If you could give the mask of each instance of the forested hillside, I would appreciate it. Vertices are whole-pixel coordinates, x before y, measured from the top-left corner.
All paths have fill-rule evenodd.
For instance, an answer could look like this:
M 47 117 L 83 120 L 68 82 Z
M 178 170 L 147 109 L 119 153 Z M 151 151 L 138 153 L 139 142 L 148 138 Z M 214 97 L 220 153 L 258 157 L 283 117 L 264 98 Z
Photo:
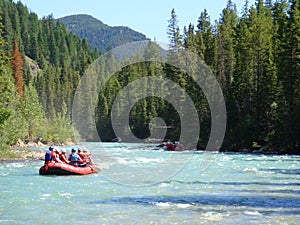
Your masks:
M 98 51 L 92 51 L 86 39 L 82 39 L 68 32 L 63 25 L 56 22 L 51 16 L 45 17 L 39 20 L 36 14 L 31 12 L 20 2 L 16 3 L 5 0 L 0 0 L 1 32 L 1 71 L 0 75 L 1 79 L 1 95 L 0 99 L 1 105 L 1 123 L 0 131 L 1 145 L 10 145 L 15 144 L 19 139 L 25 141 L 62 142 L 74 139 L 74 132 L 70 122 L 70 110 L 75 89 L 85 69 L 98 55 Z
M 182 29 L 178 26 L 178 19 L 174 9 L 172 10 L 167 33 L 170 38 L 170 55 L 187 49 L 199 55 L 214 73 L 222 88 L 226 102 L 227 112 L 227 129 L 222 149 L 234 150 L 247 149 L 263 149 L 270 152 L 291 153 L 299 153 L 300 130 L 300 0 L 278 1 L 258 0 L 256 4 L 250 7 L 246 1 L 241 17 L 237 13 L 234 3 L 229 0 L 227 6 L 222 12 L 219 21 L 215 23 L 210 22 L 209 13 L 205 10 L 200 14 L 197 24 L 190 24 Z M 74 138 L 70 117 L 75 90 L 85 70 L 99 55 L 98 50 L 91 50 L 87 40 L 68 32 L 64 25 L 56 21 L 50 16 L 40 19 L 20 3 L 14 3 L 8 0 L 0 0 L 2 30 L 0 42 L 0 77 L 1 81 L 0 102 L 0 132 L 1 144 L 14 144 L 18 139 L 25 140 L 60 141 Z M 195 83 L 182 71 L 167 64 L 146 61 L 126 66 L 116 73 L 98 95 L 96 112 L 91 106 L 86 116 L 87 120 L 77 132 L 90 141 L 97 139 L 89 132 L 94 126 L 90 120 L 95 114 L 97 130 L 102 140 L 110 140 L 115 137 L 111 122 L 111 109 L 118 92 L 129 83 L 141 77 L 162 77 L 173 81 L 182 87 L 191 97 L 198 111 L 201 128 L 198 145 L 199 148 L 205 148 L 210 132 L 210 111 L 204 95 L 195 87 Z M 176 141 L 180 134 L 180 122 L 173 106 L 165 100 L 154 97 L 139 100 L 130 113 L 130 127 L 139 138 L 146 138 L 149 134 L 148 124 L 153 118 L 162 117 L 169 128 L 166 137 Z M 150 41 L 144 52 L 135 57 L 148 60 L 148 52 L 153 57 L 159 57 L 159 49 Z M 119 66 L 117 60 L 112 56 L 108 61 L 101 61 L 101 70 Z M 93 102 L 89 95 L 95 90 L 96 81 L 89 80 L 91 87 L 90 93 L 82 94 L 82 101 Z M 120 107 L 126 107 L 128 103 L 126 99 Z M 36 72 L 30 75 L 33 68 Z
M 172 11 L 167 32 L 170 38 L 170 47 L 169 54 L 187 49 L 198 54 L 212 70 L 220 84 L 226 101 L 227 113 L 227 127 L 226 134 L 222 149 L 234 150 L 247 149 L 260 149 L 268 152 L 299 153 L 300 123 L 300 54 L 299 50 L 300 26 L 300 6 L 298 0 L 282 1 L 258 1 L 254 6 L 249 6 L 246 0 L 242 15 L 238 16 L 234 3 L 229 0 L 226 8 L 222 11 L 221 18 L 215 24 L 211 23 L 208 12 L 204 10 L 199 17 L 196 25 L 188 24 L 181 33 L 175 9 Z M 200 116 L 201 131 L 198 144 L 198 148 L 205 148 L 210 132 L 210 117 L 209 108 L 203 94 L 198 92 L 191 80 L 181 71 L 164 64 L 159 65 L 148 62 L 132 65 L 122 69 L 105 91 L 100 93 L 97 123 L 98 130 L 102 138 L 109 140 L 114 135 L 110 120 L 111 108 L 117 93 L 130 82 L 141 77 L 154 76 L 161 76 L 176 82 L 189 93 L 196 106 Z M 167 138 L 175 140 L 180 136 L 180 123 L 174 109 L 171 105 L 162 99 L 148 98 L 138 102 L 131 112 L 131 128 L 138 137 L 144 138 L 149 135 L 148 125 L 152 118 L 159 116 L 165 120 L 167 127 L 171 127 L 167 133 Z M 123 102 L 121 108 L 125 108 L 130 103 Z M 89 134 L 89 128 L 85 128 L 85 133 Z M 146 50 L 151 52 L 151 45 Z M 138 93 L 132 96 L 134 100 Z M 152 83 L 146 83 L 146 87 Z
M 74 15 L 61 18 L 57 19 L 65 25 L 68 31 L 82 38 L 86 38 L 92 48 L 92 49 L 97 48 L 101 52 L 106 52 L 107 50 L 130 42 L 146 40 L 146 36 L 138 32 L 134 31 L 128 27 L 120 26 L 113 27 L 105 24 L 99 20 L 88 15 Z
M 225 139 L 221 148 L 225 150 L 239 150 L 244 149 L 251 150 L 260 149 L 266 152 L 295 153 L 299 154 L 300 127 L 300 0 L 280 1 L 275 2 L 259 0 L 255 5 L 249 6 L 246 0 L 242 15 L 238 16 L 234 3 L 229 0 L 226 8 L 222 11 L 221 18 L 215 24 L 211 23 L 209 13 L 205 10 L 200 14 L 197 25 L 190 24 L 181 31 L 178 25 L 178 17 L 173 9 L 167 30 L 170 40 L 169 54 L 176 53 L 187 49 L 199 55 L 212 70 L 222 88 L 226 103 L 227 111 L 227 126 Z M 121 89 L 136 79 L 143 77 L 163 77 L 173 81 L 181 86 L 189 94 L 198 110 L 201 127 L 198 148 L 205 148 L 209 137 L 211 125 L 210 111 L 203 93 L 196 91 L 195 83 L 181 71 L 167 64 L 159 64 L 149 62 L 135 64 L 125 67 L 110 81 L 110 85 L 99 94 L 97 125 L 98 132 L 103 139 L 108 140 L 114 135 L 110 119 L 111 109 L 114 100 Z M 180 122 L 174 108 L 166 100 L 150 97 L 139 101 L 131 112 L 131 128 L 137 137 L 144 138 L 149 135 L 148 125 L 151 120 L 158 116 L 164 119 L 168 128 L 167 137 L 173 140 L 179 139 L 180 131 Z M 147 61 L 146 52 L 155 52 L 155 47 L 150 43 L 147 47 L 143 56 L 136 56 Z M 129 103 L 125 101 L 120 108 L 126 108 Z M 89 128 L 85 127 L 85 134 L 89 134 Z M 151 86 L 151 82 L 143 84 L 147 87 Z M 139 90 L 131 98 L 136 99 Z

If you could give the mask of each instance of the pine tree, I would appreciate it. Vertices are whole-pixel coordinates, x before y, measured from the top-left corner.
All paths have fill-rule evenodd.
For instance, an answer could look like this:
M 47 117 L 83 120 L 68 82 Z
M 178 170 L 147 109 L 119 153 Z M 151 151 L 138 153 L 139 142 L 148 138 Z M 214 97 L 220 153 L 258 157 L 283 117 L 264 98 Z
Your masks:
M 238 39 L 237 40 L 237 44 L 235 49 L 235 53 L 236 63 L 234 72 L 233 77 L 232 90 L 234 97 L 235 101 L 235 110 L 237 114 L 237 118 L 240 120 L 246 115 L 250 113 L 250 109 L 252 108 L 251 101 L 252 87 L 253 85 L 251 77 L 252 71 L 253 68 L 249 65 L 251 53 L 249 43 L 250 36 L 250 32 L 246 22 L 247 18 L 243 18 L 240 22 L 237 27 L 236 35 Z
M 176 14 L 174 9 L 172 9 L 171 13 L 171 17 L 169 21 L 167 22 L 169 23 L 168 27 L 167 32 L 170 42 L 169 46 L 172 51 L 177 52 L 178 52 L 180 48 L 182 45 L 182 38 L 180 34 L 180 29 L 178 25 L 178 18 Z
M 245 3 L 242 10 L 242 17 L 241 18 L 243 19 L 247 17 L 248 16 L 249 8 L 249 0 L 245 0 Z
M 300 137 L 299 139 L 300 134 L 299 130 L 300 124 L 299 125 L 300 94 L 300 2 L 296 0 L 291 0 L 291 8 L 289 13 L 290 17 L 288 24 L 289 34 L 289 38 L 288 45 L 289 53 L 288 55 L 290 63 L 290 87 L 294 89 L 294 93 L 291 89 L 289 98 L 290 100 L 291 119 L 294 124 L 291 128 L 292 136 L 292 147 L 295 148 L 300 144 Z
M 23 67 L 23 62 L 21 54 L 19 51 L 17 41 L 16 43 L 16 39 L 14 42 L 12 56 L 12 61 L 11 61 L 13 72 L 13 76 L 15 81 L 15 85 L 18 93 L 21 97 L 23 94 L 23 89 L 24 83 L 22 67 Z
M 256 102 L 257 106 L 257 117 L 260 124 L 262 128 L 260 137 L 262 141 L 268 143 L 273 135 L 275 129 L 274 124 L 273 112 L 274 108 L 277 104 L 278 90 L 278 85 L 276 73 L 276 67 L 274 61 L 273 46 L 273 42 L 272 44 L 274 34 L 271 8 L 264 5 L 263 1 L 259 1 L 257 7 L 257 25 L 258 23 L 256 30 L 259 30 L 260 33 L 258 37 L 260 41 L 256 43 L 257 49 L 257 83 L 256 82 L 257 90 Z
M 197 54 L 201 55 L 199 56 L 203 55 L 204 60 L 207 65 L 210 66 L 211 69 L 214 73 L 216 70 L 216 66 L 217 44 L 216 40 L 214 36 L 213 27 L 210 21 L 210 17 L 206 9 L 199 15 L 197 27 L 199 29 L 196 31 L 196 35 L 200 38 L 198 42 L 198 52 L 202 52 Z
M 4 40 L 8 43 L 13 43 L 13 32 L 14 34 L 12 22 L 9 14 L 9 10 L 7 10 L 7 5 L 3 0 L 0 4 L 1 4 L 1 9 L 3 9 L 2 14 L 3 12 L 2 17 L 3 17 L 2 20 L 3 25 L 6 25 L 3 28 L 3 36 Z
M 217 68 L 216 75 L 219 80 L 226 97 L 231 86 L 233 74 L 235 63 L 235 57 L 234 53 L 235 43 L 235 29 L 237 25 L 237 17 L 236 6 L 229 0 L 227 6 L 223 11 L 217 31 L 218 49 L 218 53 Z
M 37 15 L 33 13 L 30 13 L 28 20 L 29 25 L 30 39 L 27 47 L 30 48 L 26 51 L 26 55 L 27 55 L 31 58 L 36 60 L 39 58 L 40 52 L 38 37 L 39 35 L 39 23 Z
M 193 24 L 192 26 L 191 22 L 188 27 L 189 28 L 184 27 L 184 47 L 190 51 L 195 53 L 199 55 L 200 58 L 204 60 L 204 53 L 205 45 L 204 47 L 203 37 L 201 32 L 195 32 L 195 29 Z
M 20 1 L 18 2 L 17 2 L 16 6 L 20 20 L 20 40 L 18 40 L 18 43 L 22 43 L 23 44 L 19 45 L 19 50 L 20 48 L 21 52 L 29 52 L 30 46 L 31 35 L 29 29 L 29 24 L 28 20 L 29 14 L 27 7 L 23 5 L 21 1 Z
M 280 7 L 285 9 L 284 5 L 280 5 L 276 4 L 277 14 L 279 45 L 278 53 L 279 51 L 279 57 L 277 58 L 278 70 L 278 78 L 282 86 L 284 102 L 284 108 L 282 112 L 283 116 L 282 115 L 283 123 L 283 129 L 285 136 L 285 144 L 292 150 L 296 149 L 299 143 L 299 120 L 296 119 L 299 114 L 299 96 L 300 76 L 299 72 L 300 58 L 300 13 L 300 4 L 298 0 L 291 0 L 289 9 L 285 18 Z

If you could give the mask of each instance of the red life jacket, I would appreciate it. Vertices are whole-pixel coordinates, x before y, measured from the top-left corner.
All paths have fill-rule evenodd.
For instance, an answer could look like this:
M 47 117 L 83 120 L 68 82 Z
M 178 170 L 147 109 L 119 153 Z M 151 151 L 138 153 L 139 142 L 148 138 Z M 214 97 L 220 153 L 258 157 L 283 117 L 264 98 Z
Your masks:
M 86 158 L 84 154 L 80 152 L 81 153 L 77 153 L 82 160 L 80 163 L 86 163 Z
M 165 146 L 168 148 L 166 149 L 171 151 L 175 150 L 175 146 L 171 143 L 169 143 Z

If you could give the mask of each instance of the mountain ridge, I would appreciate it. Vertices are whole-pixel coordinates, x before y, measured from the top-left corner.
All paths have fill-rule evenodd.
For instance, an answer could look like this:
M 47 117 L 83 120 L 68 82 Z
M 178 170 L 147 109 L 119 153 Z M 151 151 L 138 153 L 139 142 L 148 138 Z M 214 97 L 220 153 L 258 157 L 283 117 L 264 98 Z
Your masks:
M 56 19 L 65 25 L 66 29 L 81 38 L 86 38 L 88 42 L 92 49 L 97 47 L 100 52 L 104 52 L 112 48 L 128 43 L 132 42 L 137 41 L 149 40 L 145 35 L 139 32 L 135 31 L 129 27 L 125 26 L 110 26 L 104 23 L 100 20 L 90 15 L 86 14 L 74 14 L 76 15 L 71 15 Z

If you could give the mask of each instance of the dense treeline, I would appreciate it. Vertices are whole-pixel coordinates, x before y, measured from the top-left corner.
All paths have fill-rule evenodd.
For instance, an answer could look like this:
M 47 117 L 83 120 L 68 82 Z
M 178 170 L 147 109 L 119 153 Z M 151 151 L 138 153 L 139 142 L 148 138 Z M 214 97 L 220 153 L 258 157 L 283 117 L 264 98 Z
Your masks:
M 50 16 L 43 18 L 39 20 L 36 14 L 29 11 L 21 2 L 15 3 L 12 1 L 0 0 L 1 43 L 1 60 L 0 64 L 1 68 L 1 92 L 0 133 L 1 145 L 11 145 L 16 144 L 18 140 L 27 141 L 58 142 L 70 141 L 74 139 L 74 131 L 71 125 L 70 118 L 70 112 L 72 104 L 72 96 L 74 95 L 75 89 L 85 69 L 99 55 L 97 50 L 92 51 L 86 40 L 68 33 L 64 26 L 57 22 Z
M 170 40 L 169 57 L 186 49 L 199 55 L 215 75 L 222 88 L 226 102 L 227 112 L 227 127 L 225 139 L 222 148 L 232 150 L 262 148 L 279 152 L 298 153 L 300 135 L 300 0 L 262 1 L 258 0 L 254 6 L 249 6 L 246 0 L 242 15 L 238 15 L 234 3 L 229 0 L 218 21 L 212 23 L 206 9 L 201 13 L 196 25 L 190 24 L 180 30 L 176 13 L 173 9 L 167 30 Z M 70 122 L 73 98 L 79 81 L 88 67 L 99 56 L 98 49 L 91 50 L 87 41 L 67 32 L 64 26 L 49 16 L 39 20 L 35 14 L 30 12 L 20 3 L 4 0 L 0 0 L 2 23 L 3 24 L 0 43 L 0 75 L 1 81 L 0 104 L 0 125 L 1 143 L 14 144 L 18 139 L 54 141 L 62 141 L 72 137 Z M 115 137 L 111 122 L 111 114 L 113 103 L 120 90 L 133 81 L 142 77 L 162 77 L 173 81 L 182 87 L 189 94 L 197 109 L 201 126 L 198 145 L 200 149 L 206 146 L 210 132 L 210 111 L 205 97 L 188 75 L 171 65 L 149 61 L 122 67 L 112 54 L 109 59 L 98 62 L 100 70 L 105 72 L 114 67 L 120 69 L 107 83 L 98 95 L 97 104 L 92 97 L 99 84 L 90 78 L 86 80 L 87 84 L 91 88 L 80 96 L 81 101 L 92 103 L 82 112 L 78 104 L 78 113 L 86 112 L 86 119 L 78 131 L 87 141 L 96 140 L 95 134 L 90 131 L 96 128 L 102 140 L 110 140 Z M 130 126 L 134 134 L 141 139 L 150 136 L 149 123 L 153 118 L 160 117 L 164 119 L 167 129 L 167 137 L 176 140 L 180 134 L 180 116 L 168 101 L 156 97 L 148 97 L 137 102 L 130 113 Z M 18 45 L 18 51 L 22 54 L 24 86 L 22 95 L 13 75 L 14 42 Z M 136 55 L 137 61 L 149 60 L 149 57 L 159 57 L 160 51 L 155 43 L 149 42 L 143 53 Z M 131 103 L 124 98 L 119 105 L 117 114 L 122 114 L 122 110 Z M 145 87 L 153 85 L 150 81 L 145 83 Z M 20 62 L 14 64 L 16 68 L 21 65 Z M 96 125 L 92 123 L 95 115 Z M 167 85 L 161 82 L 161 87 Z M 140 90 L 136 90 L 135 97 Z M 97 105 L 95 111 L 93 104 Z M 184 101 L 184 96 L 179 100 Z
M 298 153 L 300 136 L 300 27 L 300 0 L 295 0 L 274 2 L 258 0 L 255 5 L 249 6 L 246 0 L 242 15 L 238 16 L 234 3 L 229 0 L 226 8 L 222 11 L 221 18 L 212 25 L 208 12 L 204 10 L 199 17 L 196 25 L 190 24 L 180 32 L 177 16 L 173 9 L 167 32 L 170 38 L 170 45 L 169 54 L 187 49 L 199 55 L 214 73 L 222 88 L 226 102 L 227 110 L 227 126 L 225 139 L 222 148 L 231 150 L 248 149 L 262 149 L 269 151 L 292 153 Z M 101 102 L 99 108 L 98 130 L 100 134 L 108 135 L 110 139 L 113 134 L 109 121 L 110 107 L 115 94 L 130 81 L 145 76 L 161 76 L 172 80 L 177 83 L 188 92 L 197 107 L 200 116 L 201 132 L 198 144 L 200 148 L 205 148 L 210 131 L 210 117 L 209 108 L 202 93 L 195 93 L 195 84 L 183 73 L 167 65 L 158 65 L 150 63 L 137 64 L 122 69 L 121 74 L 108 90 L 100 96 Z M 168 126 L 173 128 L 168 130 L 167 137 L 176 140 L 180 134 L 178 117 L 170 105 L 161 100 L 149 98 L 138 102 L 135 109 L 131 113 L 132 120 L 131 127 L 135 134 L 140 137 L 145 137 L 149 135 L 148 122 L 158 116 L 163 117 Z
M 212 69 L 222 87 L 225 96 L 228 116 L 227 131 L 223 148 L 235 149 L 252 148 L 260 146 L 277 151 L 285 150 L 296 153 L 299 149 L 300 133 L 300 31 L 300 0 L 284 1 L 258 0 L 255 5 L 250 7 L 246 1 L 242 15 L 238 16 L 234 3 L 229 0 L 226 8 L 222 11 L 221 18 L 213 25 L 206 10 L 200 15 L 196 28 L 192 24 L 184 28 L 183 36 L 179 33 L 175 35 L 177 44 L 199 54 Z

